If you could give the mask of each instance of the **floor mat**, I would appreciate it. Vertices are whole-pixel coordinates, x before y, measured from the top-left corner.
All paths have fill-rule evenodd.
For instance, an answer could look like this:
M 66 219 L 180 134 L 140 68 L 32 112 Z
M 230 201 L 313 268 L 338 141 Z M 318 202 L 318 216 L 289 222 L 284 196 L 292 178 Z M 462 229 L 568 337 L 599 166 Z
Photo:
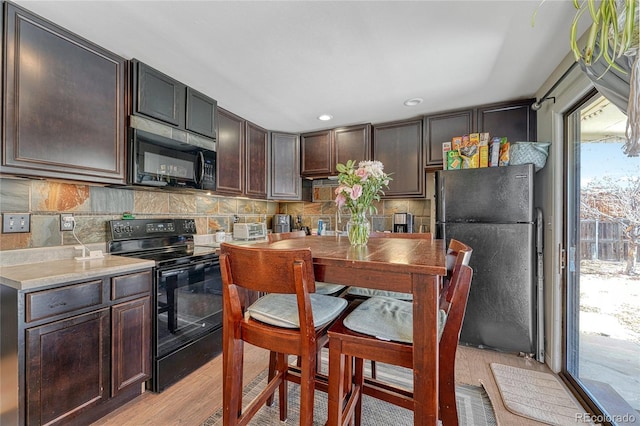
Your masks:
M 491 362 L 491 368 L 505 406 L 511 413 L 546 423 L 556 425 L 574 425 L 578 423 L 590 423 L 584 416 L 585 411 L 567 391 L 557 377 L 552 374 L 548 373 L 524 369 Z

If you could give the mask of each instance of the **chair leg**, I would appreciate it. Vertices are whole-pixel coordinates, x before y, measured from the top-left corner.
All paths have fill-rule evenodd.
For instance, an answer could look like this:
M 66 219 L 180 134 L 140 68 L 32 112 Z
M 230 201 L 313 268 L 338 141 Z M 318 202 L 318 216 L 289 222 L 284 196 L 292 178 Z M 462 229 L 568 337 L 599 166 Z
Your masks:
M 374 360 L 370 360 L 371 372 L 371 377 L 372 379 L 376 379 L 376 363 Z
M 286 371 L 288 368 L 288 354 L 278 353 L 276 355 L 276 368 L 281 374 L 283 378 L 279 386 L 279 412 L 281 421 L 286 421 L 288 416 L 288 383 L 286 379 Z
M 237 424 L 238 417 L 242 414 L 242 396 L 243 390 L 242 386 L 243 370 L 243 347 L 244 345 L 242 340 L 234 340 L 224 347 L 225 351 L 223 358 L 223 408 L 223 420 L 225 425 L 233 425 Z
M 268 369 L 268 383 L 272 380 L 275 375 L 276 366 L 277 360 L 277 353 L 272 351 L 271 350 L 270 355 Z M 273 406 L 274 399 L 273 395 L 274 394 L 270 395 L 266 402 L 267 407 L 268 406 Z
M 328 426 L 334 426 L 341 425 L 342 413 L 342 408 L 344 404 L 345 389 L 347 386 L 345 378 L 345 356 L 340 353 L 340 342 L 330 339 L 329 346 L 329 379 L 328 402 Z
M 448 367 L 446 363 L 440 363 L 441 367 L 439 377 L 439 411 L 443 426 L 458 426 L 458 419 L 455 390 L 455 372 L 453 367 Z
M 314 395 L 315 391 L 316 356 L 315 351 L 300 356 L 301 362 L 300 405 L 300 426 L 313 426 L 313 421 Z
M 354 422 L 355 426 L 360 426 L 362 419 L 362 400 L 364 396 L 363 390 L 364 384 L 364 360 L 361 358 L 355 358 L 355 363 L 354 386 L 354 391 L 353 391 L 357 398 L 354 416 Z

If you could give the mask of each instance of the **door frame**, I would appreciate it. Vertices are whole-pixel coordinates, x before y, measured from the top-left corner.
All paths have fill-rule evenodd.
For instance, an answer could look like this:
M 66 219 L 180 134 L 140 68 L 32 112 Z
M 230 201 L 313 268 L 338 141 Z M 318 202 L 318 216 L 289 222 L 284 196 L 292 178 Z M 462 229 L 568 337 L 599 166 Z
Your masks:
M 563 153 L 563 172 L 561 189 L 562 209 L 562 238 L 560 258 L 561 265 L 562 307 L 562 332 L 561 336 L 562 354 L 561 368 L 559 375 L 571 389 L 576 397 L 596 416 L 605 416 L 603 409 L 598 405 L 594 397 L 585 387 L 578 378 L 569 371 L 570 364 L 577 361 L 578 354 L 570 352 L 570 339 L 573 339 L 573 348 L 578 349 L 579 331 L 572 336 L 571 327 L 578 327 L 579 306 L 577 311 L 572 312 L 571 308 L 579 304 L 579 292 L 572 292 L 571 288 L 575 285 L 575 277 L 580 275 L 579 254 L 579 241 L 574 242 L 571 238 L 579 238 L 579 209 L 573 211 L 575 205 L 579 204 L 579 192 L 575 190 L 580 184 L 579 150 L 575 140 L 579 135 L 579 122 L 572 121 L 570 117 L 590 102 L 601 96 L 597 90 L 593 88 L 580 98 L 563 113 L 563 132 L 564 136 Z M 571 246 L 572 241 L 576 247 Z M 573 224 L 575 229 L 570 229 Z

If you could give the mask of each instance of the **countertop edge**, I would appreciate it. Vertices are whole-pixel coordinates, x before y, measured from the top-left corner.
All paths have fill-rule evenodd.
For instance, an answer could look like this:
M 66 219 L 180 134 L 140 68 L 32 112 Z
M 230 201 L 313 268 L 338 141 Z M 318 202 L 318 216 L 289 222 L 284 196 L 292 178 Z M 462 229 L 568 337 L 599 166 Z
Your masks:
M 155 261 L 111 255 L 106 254 L 103 258 L 92 260 L 79 261 L 72 259 L 40 262 L 20 265 L 0 267 L 0 284 L 19 290 L 32 290 L 44 287 L 100 277 L 102 276 L 133 272 L 154 267 Z

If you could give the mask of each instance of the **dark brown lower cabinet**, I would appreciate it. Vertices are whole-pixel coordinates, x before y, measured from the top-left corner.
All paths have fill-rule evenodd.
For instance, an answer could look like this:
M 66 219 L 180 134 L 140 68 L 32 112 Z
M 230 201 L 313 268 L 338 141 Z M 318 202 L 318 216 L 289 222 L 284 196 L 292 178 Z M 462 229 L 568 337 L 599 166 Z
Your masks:
M 126 274 L 112 275 L 86 281 L 65 283 L 47 288 L 23 291 L 0 285 L 0 300 L 3 320 L 0 324 L 0 391 L 2 398 L 0 405 L 0 424 L 52 425 L 59 424 L 89 424 L 141 394 L 143 382 L 151 377 L 151 301 L 152 275 L 150 269 Z
M 109 398 L 109 360 L 110 338 L 109 309 L 82 315 L 32 328 L 26 330 L 26 360 L 27 424 L 34 425 L 69 422 L 81 410 L 89 410 Z
M 111 314 L 113 356 L 112 363 L 112 396 L 116 396 L 127 387 L 135 383 L 143 381 L 150 377 L 151 366 L 151 324 L 149 320 L 152 316 L 150 296 L 113 306 Z

